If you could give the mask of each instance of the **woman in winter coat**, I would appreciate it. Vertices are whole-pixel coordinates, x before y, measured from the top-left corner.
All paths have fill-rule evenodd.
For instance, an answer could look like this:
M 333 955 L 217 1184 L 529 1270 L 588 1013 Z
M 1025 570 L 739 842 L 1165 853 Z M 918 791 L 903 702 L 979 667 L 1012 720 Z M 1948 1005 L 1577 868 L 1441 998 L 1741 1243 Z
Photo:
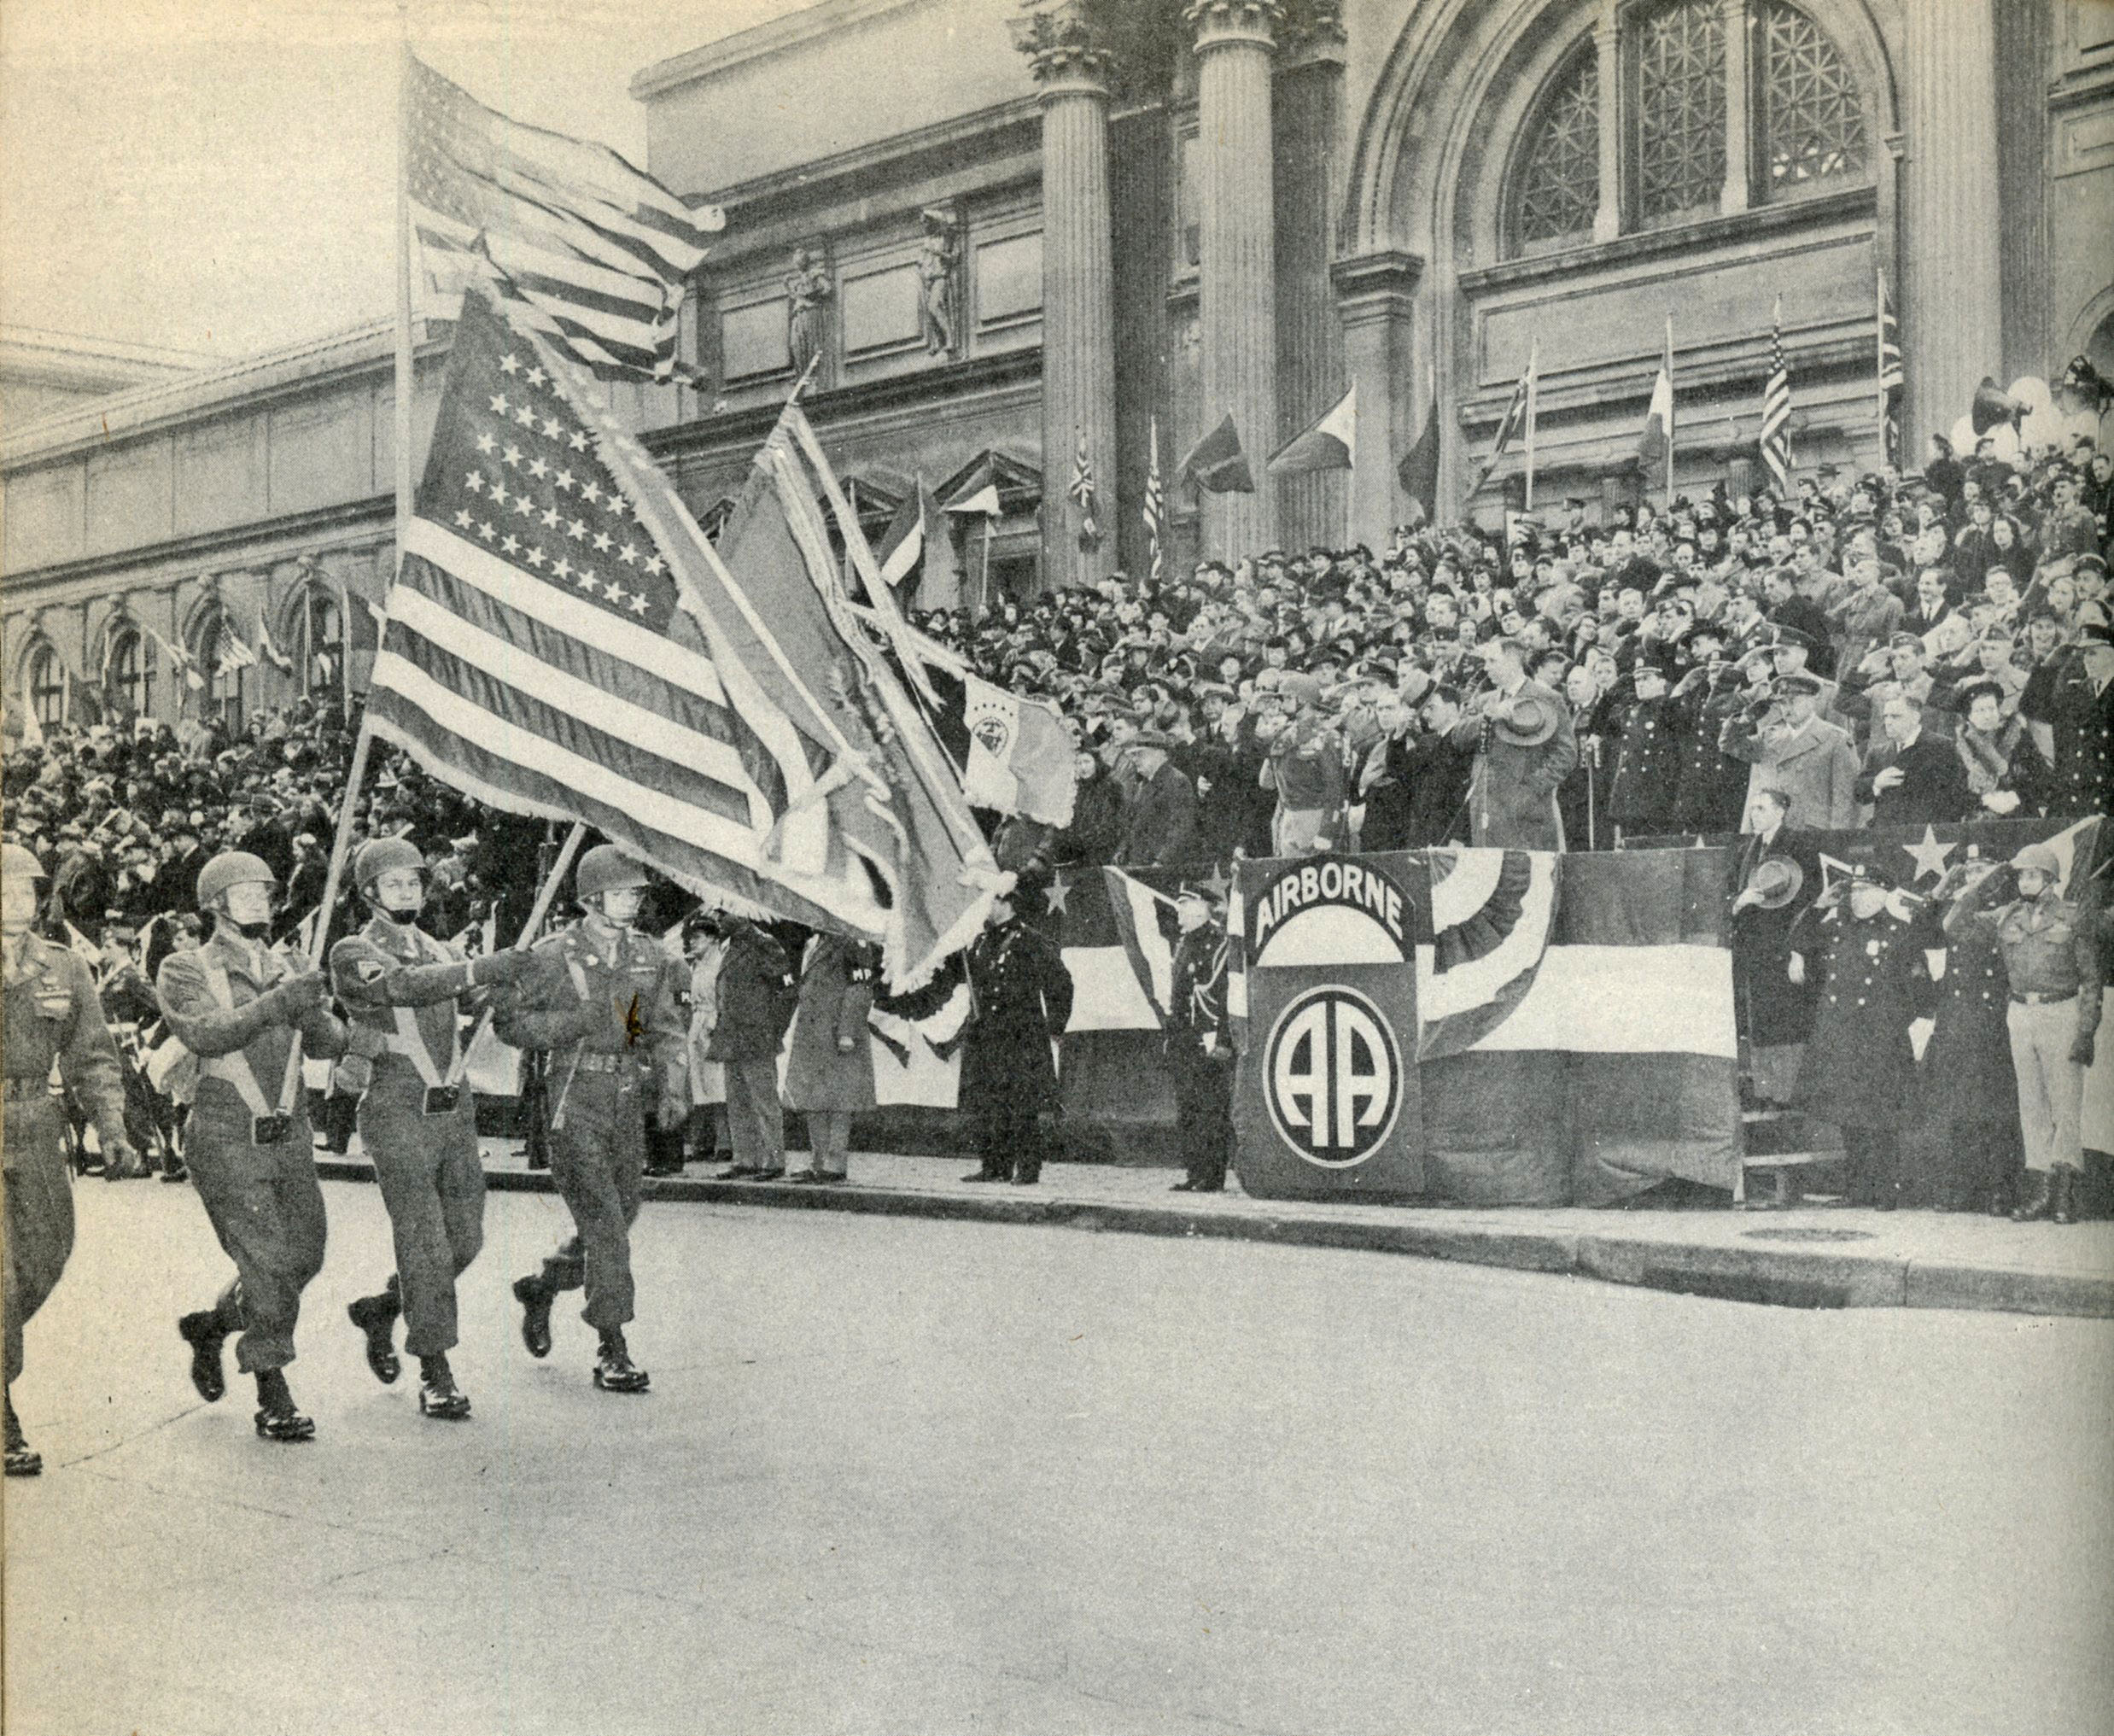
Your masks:
M 708 1058 L 711 1037 L 718 1015 L 718 979 L 727 951 L 727 942 L 716 912 L 705 912 L 692 920 L 686 932 L 691 969 L 691 1017 L 687 1038 L 692 1112 L 688 1133 L 692 1160 L 732 1160 L 725 1105 L 727 1096 L 725 1064 Z
M 875 1079 L 867 1016 L 873 1003 L 877 962 L 871 946 L 832 933 L 818 933 L 809 945 L 801 973 L 797 1004 L 791 1034 L 785 1093 L 788 1105 L 806 1116 L 811 1156 L 809 1168 L 791 1174 L 789 1181 L 809 1184 L 838 1184 L 847 1180 L 849 1138 L 852 1115 L 876 1107 Z

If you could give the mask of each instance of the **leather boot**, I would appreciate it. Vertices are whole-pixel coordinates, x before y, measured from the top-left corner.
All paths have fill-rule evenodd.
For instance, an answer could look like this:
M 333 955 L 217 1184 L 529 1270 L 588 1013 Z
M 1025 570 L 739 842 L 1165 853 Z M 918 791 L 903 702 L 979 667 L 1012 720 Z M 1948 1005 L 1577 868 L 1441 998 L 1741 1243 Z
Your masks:
M 2020 1223 L 2045 1220 L 2050 1216 L 2053 1207 L 2052 1191 L 2053 1181 L 2050 1171 L 2031 1170 L 2026 1172 L 2023 1194 L 2019 1202 L 2010 1213 L 2012 1221 Z
M 540 1359 L 548 1356 L 552 1347 L 551 1318 L 553 1297 L 539 1278 L 531 1274 L 516 1280 L 511 1292 L 524 1310 L 521 1330 L 525 1347 L 532 1356 Z
M 383 1292 L 355 1300 L 347 1309 L 350 1322 L 365 1335 L 366 1362 L 377 1379 L 384 1385 L 394 1384 L 401 1371 L 394 1341 L 394 1330 L 400 1312 L 399 1281 L 393 1277 Z
M 604 1391 L 625 1394 L 646 1392 L 650 1383 L 647 1373 L 633 1364 L 628 1356 L 627 1342 L 621 1329 L 611 1329 L 602 1333 L 599 1357 L 593 1376 L 593 1387 Z
M 312 1440 L 316 1430 L 312 1420 L 297 1411 L 282 1371 L 275 1369 L 257 1371 L 255 1380 L 260 1406 L 253 1419 L 259 1437 L 290 1445 Z
M 2059 1165 L 2053 1171 L 2051 1218 L 2058 1225 L 2072 1225 L 2076 1221 L 2075 1192 L 2078 1171 L 2072 1166 Z
M 419 1406 L 422 1416 L 438 1420 L 463 1420 L 470 1415 L 470 1398 L 455 1385 L 447 1356 L 443 1353 L 422 1358 Z
M 221 1330 L 217 1313 L 209 1310 L 184 1314 L 178 1320 L 179 1334 L 191 1348 L 190 1379 L 200 1397 L 207 1403 L 217 1402 L 225 1393 L 225 1382 L 222 1353 L 226 1334 Z
M 4 1471 L 7 1476 L 25 1477 L 40 1476 L 43 1467 L 42 1457 L 26 1443 L 9 1399 L 6 1403 L 4 1418 L 5 1437 Z

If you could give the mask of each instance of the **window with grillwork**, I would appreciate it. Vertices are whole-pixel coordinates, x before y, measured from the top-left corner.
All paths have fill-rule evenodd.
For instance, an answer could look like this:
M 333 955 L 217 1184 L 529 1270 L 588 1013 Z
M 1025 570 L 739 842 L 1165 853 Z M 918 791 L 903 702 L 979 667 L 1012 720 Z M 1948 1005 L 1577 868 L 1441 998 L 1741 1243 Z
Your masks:
M 64 721 L 65 702 L 65 681 L 62 666 L 55 651 L 46 645 L 32 652 L 28 668 L 28 687 L 32 710 L 40 726 L 55 728 Z
M 1722 190 L 1726 165 L 1726 96 L 1723 13 L 1719 0 L 1680 0 L 1643 17 L 1636 26 L 1632 45 L 1636 122 L 1634 149 L 1636 217 L 1644 223 L 1716 204 Z
M 1818 181 L 1861 175 L 1866 162 L 1865 120 L 1856 86 L 1839 52 L 1808 17 L 1791 7 L 1773 1 L 1762 9 L 1762 124 L 1768 196 L 1778 196 Z
M 1591 231 L 1599 202 L 1599 84 L 1597 56 L 1589 41 L 1553 82 L 1530 129 L 1515 171 L 1513 223 L 1515 245 L 1528 248 Z

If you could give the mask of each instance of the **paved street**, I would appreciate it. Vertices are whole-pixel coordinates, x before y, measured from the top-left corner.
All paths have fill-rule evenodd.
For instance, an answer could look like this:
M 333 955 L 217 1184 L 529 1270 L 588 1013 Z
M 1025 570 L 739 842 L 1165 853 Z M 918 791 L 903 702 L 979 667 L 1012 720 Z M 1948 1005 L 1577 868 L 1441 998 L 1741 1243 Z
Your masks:
M 413 1370 L 388 1391 L 368 1377 L 342 1305 L 387 1270 L 387 1230 L 373 1187 L 332 1184 L 330 1263 L 310 1294 L 294 1389 L 321 1429 L 312 1447 L 268 1447 L 252 1438 L 247 1380 L 213 1409 L 195 1403 L 172 1321 L 220 1280 L 222 1259 L 188 1189 L 84 1184 L 75 1264 L 31 1335 L 17 1404 L 48 1472 L 6 1487 L 7 1729 L 32 1733 L 1909 1733 L 2104 1731 L 2114 1588 L 2105 1577 L 2114 1478 L 2114 1324 L 1907 1309 L 1795 1312 L 1355 1252 L 686 1204 L 649 1205 L 639 1232 L 643 1313 L 632 1341 L 655 1391 L 629 1400 L 589 1389 L 590 1333 L 564 1310 L 547 1364 L 520 1351 L 504 1286 L 560 1232 L 563 1207 L 547 1196 L 494 1195 L 456 1365 L 478 1415 L 455 1429 L 417 1417 Z

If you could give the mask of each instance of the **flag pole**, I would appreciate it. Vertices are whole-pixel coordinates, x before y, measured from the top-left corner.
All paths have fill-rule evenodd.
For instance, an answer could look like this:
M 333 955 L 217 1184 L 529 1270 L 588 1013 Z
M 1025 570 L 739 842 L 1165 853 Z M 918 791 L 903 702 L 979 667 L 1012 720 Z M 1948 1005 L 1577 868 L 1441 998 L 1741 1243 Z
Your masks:
M 588 829 L 584 821 L 575 820 L 520 932 L 512 944 L 512 950 L 525 950 L 534 942 Z M 456 1084 L 466 1071 L 473 1048 L 493 1018 L 493 1007 L 488 1002 L 480 1011 L 467 1038 L 464 1039 L 447 1082 Z
M 1530 336 L 1527 392 L 1525 410 L 1525 480 L 1524 511 L 1530 515 L 1533 512 L 1537 465 L 1537 433 L 1539 385 L 1539 334 Z
M 1673 506 L 1676 455 L 1676 438 L 1678 394 L 1674 385 L 1673 322 L 1670 310 L 1666 316 L 1664 366 L 1668 384 L 1668 407 L 1667 436 L 1667 455 L 1664 499 L 1666 510 L 1671 514 Z
M 410 121 L 412 56 L 408 32 L 408 0 L 397 0 L 400 32 L 395 220 L 396 281 L 396 328 L 394 411 L 395 526 L 400 562 L 411 518 L 412 504 L 412 411 L 415 384 L 412 341 L 412 296 L 408 178 L 408 135 Z

